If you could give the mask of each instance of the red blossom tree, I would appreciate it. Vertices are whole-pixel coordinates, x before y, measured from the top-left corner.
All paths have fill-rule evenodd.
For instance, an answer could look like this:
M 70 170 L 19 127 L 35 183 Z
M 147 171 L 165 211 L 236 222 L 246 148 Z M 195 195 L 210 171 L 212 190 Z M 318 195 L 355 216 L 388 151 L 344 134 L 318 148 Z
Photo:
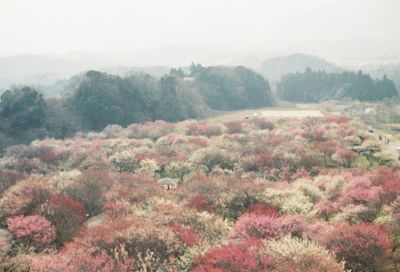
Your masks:
M 391 234 L 385 226 L 374 224 L 364 224 L 350 225 L 344 224 L 342 225 L 338 225 L 334 231 L 328 236 L 327 247 L 335 252 L 338 258 L 345 261 L 347 269 L 352 269 L 352 271 L 377 271 L 378 268 L 385 266 L 388 259 L 391 256 L 392 242 L 390 238 Z
M 221 271 L 226 272 L 254 272 L 267 271 L 265 266 L 268 262 L 267 260 L 259 261 L 254 254 L 252 254 L 244 245 L 231 244 L 223 246 L 212 249 L 207 253 L 203 256 L 199 258 L 195 261 L 196 265 L 192 272 L 217 272 Z
M 257 239 L 272 239 L 283 235 L 282 226 L 282 221 L 279 217 L 273 216 L 261 216 L 254 214 L 250 214 L 246 213 L 241 216 L 236 222 L 232 230 L 229 235 L 230 239 L 248 240 Z
M 357 157 L 357 154 L 351 150 L 344 148 L 339 148 L 336 153 L 343 166 L 348 168 L 352 165 L 353 159 L 354 161 Z
M 214 212 L 214 208 L 213 207 L 204 196 L 201 195 L 197 195 L 191 199 L 187 205 L 188 207 L 193 208 L 199 211 L 206 211 L 211 213 Z
M 266 216 L 275 217 L 279 216 L 278 209 L 270 204 L 263 202 L 259 202 L 251 205 L 249 207 L 246 212 L 249 213 L 260 216 Z
M 400 176 L 395 170 L 395 169 L 387 167 L 379 167 L 373 175 L 372 174 L 371 180 L 374 185 L 380 186 L 382 187 L 384 196 L 383 199 L 386 203 L 391 203 L 399 194 L 400 196 Z
M 48 204 L 44 206 L 42 214 L 55 226 L 57 235 L 57 241 L 59 245 L 63 244 L 66 241 L 70 240 L 79 232 L 81 224 L 83 223 L 86 218 L 85 209 L 81 203 L 61 195 L 51 197 Z
M 184 227 L 178 224 L 174 224 L 176 225 L 171 226 L 173 232 L 177 235 L 179 239 L 187 245 L 187 246 L 192 247 L 199 244 L 199 235 L 195 233 L 188 227 Z
M 50 221 L 45 218 L 40 216 L 35 215 L 33 216 L 19 216 L 7 219 L 8 230 L 12 233 L 18 244 L 22 244 L 24 246 L 32 246 L 36 249 L 40 249 L 52 243 L 56 237 L 55 230 Z
M 344 189 L 344 193 L 340 200 L 342 204 L 354 203 L 359 204 L 375 205 L 379 203 L 381 199 L 383 192 L 382 188 L 379 186 L 373 186 L 371 180 L 364 176 L 350 178 L 347 184 Z

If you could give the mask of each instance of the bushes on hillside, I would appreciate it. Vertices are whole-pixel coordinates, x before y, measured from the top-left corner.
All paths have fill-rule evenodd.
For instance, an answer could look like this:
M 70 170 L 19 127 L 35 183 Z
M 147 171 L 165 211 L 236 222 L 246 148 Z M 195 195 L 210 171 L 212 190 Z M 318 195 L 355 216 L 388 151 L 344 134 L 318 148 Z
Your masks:
M 338 225 L 333 232 L 327 239 L 326 246 L 336 254 L 339 260 L 344 260 L 347 268 L 353 271 L 366 271 L 364 270 L 375 271 L 386 263 L 387 263 L 391 253 L 392 248 L 391 233 L 385 226 L 373 224 L 363 224 L 349 225 L 346 224 L 342 225 Z
M 12 217 L 7 219 L 7 223 L 8 229 L 13 236 L 16 241 L 15 246 L 17 251 L 24 252 L 29 252 L 30 248 L 34 250 L 41 250 L 52 243 L 56 237 L 56 232 L 50 221 L 49 221 L 43 217 L 34 215 L 36 216 L 22 216 Z

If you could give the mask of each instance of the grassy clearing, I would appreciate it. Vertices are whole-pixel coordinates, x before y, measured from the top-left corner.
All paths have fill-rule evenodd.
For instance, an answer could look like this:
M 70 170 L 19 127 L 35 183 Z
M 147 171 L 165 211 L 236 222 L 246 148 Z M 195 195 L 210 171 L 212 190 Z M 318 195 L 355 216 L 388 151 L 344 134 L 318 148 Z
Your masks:
M 249 118 L 259 117 L 275 119 L 291 117 L 294 118 L 309 117 L 320 117 L 324 115 L 321 111 L 319 104 L 295 104 L 290 107 L 270 107 L 255 109 L 240 110 L 236 111 L 216 112 L 214 116 L 206 119 L 208 121 L 220 121 L 224 122 Z

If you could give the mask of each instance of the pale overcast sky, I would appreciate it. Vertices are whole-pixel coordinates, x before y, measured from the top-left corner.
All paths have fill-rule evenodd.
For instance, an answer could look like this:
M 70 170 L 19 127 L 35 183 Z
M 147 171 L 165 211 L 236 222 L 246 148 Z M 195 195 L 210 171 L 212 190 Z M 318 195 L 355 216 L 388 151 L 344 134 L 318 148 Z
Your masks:
M 195 0 L 7 0 L 0 0 L 0 55 L 28 53 L 59 54 L 74 51 L 120 52 L 138 49 L 174 46 L 204 46 L 208 48 L 225 48 L 229 50 L 254 50 L 270 48 L 271 52 L 281 47 L 306 48 L 328 55 L 338 48 L 325 48 L 332 41 L 339 43 L 345 50 L 346 45 L 339 42 L 347 40 L 349 45 L 357 46 L 356 41 L 371 42 L 375 47 L 370 50 L 382 50 L 381 54 L 397 54 L 400 37 L 400 0 Z M 389 42 L 388 49 L 382 47 Z M 373 41 L 378 41 L 376 46 Z

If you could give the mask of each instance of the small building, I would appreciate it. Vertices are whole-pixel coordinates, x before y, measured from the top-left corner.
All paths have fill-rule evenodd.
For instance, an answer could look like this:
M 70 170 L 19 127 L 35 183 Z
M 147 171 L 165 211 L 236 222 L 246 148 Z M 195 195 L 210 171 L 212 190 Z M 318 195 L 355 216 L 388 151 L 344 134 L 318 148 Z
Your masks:
M 365 109 L 364 114 L 367 115 L 371 115 L 369 116 L 373 115 L 376 115 L 376 109 L 369 107 Z
M 176 189 L 178 185 L 180 179 L 172 178 L 166 177 L 168 178 L 163 178 L 158 180 L 158 181 L 163 187 L 166 190 Z
M 182 79 L 185 81 L 189 82 L 193 82 L 197 79 L 195 77 L 187 76 L 186 76 Z

